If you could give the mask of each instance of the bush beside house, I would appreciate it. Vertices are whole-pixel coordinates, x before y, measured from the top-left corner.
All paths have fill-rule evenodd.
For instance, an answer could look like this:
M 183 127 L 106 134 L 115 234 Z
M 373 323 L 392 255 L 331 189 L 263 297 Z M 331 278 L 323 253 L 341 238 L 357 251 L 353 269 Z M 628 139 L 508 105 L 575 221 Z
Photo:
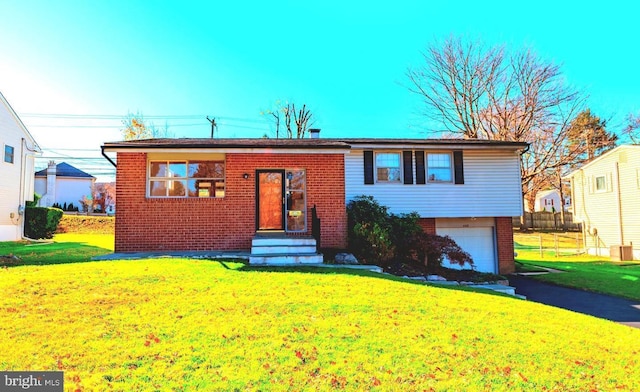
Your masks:
M 63 211 L 59 208 L 45 207 L 36 207 L 41 197 L 39 194 L 34 194 L 34 200 L 26 203 L 25 214 L 25 221 L 24 232 L 26 237 L 34 239 L 52 238 L 57 229 L 59 222 L 63 215 Z
M 362 262 L 378 265 L 388 270 L 402 263 L 408 263 L 423 270 L 425 274 L 436 273 L 441 267 L 442 261 L 446 256 L 451 262 L 462 266 L 466 264 L 473 265 L 473 261 L 470 255 L 459 247 L 451 237 L 425 233 L 419 223 L 420 218 L 417 212 L 396 215 L 388 212 L 388 208 L 379 204 L 372 196 L 361 195 L 356 197 L 347 204 L 348 221 L 348 236 L 349 250 Z

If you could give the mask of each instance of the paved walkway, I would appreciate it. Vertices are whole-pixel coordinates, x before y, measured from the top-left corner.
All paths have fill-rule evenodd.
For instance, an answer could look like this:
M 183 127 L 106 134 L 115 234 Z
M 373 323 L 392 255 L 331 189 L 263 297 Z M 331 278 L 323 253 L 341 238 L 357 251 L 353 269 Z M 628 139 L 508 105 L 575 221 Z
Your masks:
M 537 281 L 526 276 L 510 275 L 509 280 L 510 286 L 515 287 L 517 294 L 525 295 L 528 300 L 606 319 L 630 326 L 640 328 L 640 302 L 611 296 L 558 286 Z

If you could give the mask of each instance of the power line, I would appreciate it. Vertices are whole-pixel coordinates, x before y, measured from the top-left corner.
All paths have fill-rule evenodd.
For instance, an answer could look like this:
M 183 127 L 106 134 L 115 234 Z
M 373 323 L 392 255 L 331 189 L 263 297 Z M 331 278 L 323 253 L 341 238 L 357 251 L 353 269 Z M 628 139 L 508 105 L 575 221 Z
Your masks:
M 18 115 L 22 118 L 43 118 L 66 119 L 97 119 L 110 120 L 114 119 L 121 120 L 126 119 L 127 115 L 99 114 L 67 114 L 45 113 L 22 113 Z M 168 115 L 145 115 L 141 114 L 140 117 L 151 120 L 175 120 L 200 119 L 207 118 L 205 114 Z M 264 122 L 262 120 L 247 118 L 215 115 L 215 119 L 219 119 L 244 122 L 260 123 Z

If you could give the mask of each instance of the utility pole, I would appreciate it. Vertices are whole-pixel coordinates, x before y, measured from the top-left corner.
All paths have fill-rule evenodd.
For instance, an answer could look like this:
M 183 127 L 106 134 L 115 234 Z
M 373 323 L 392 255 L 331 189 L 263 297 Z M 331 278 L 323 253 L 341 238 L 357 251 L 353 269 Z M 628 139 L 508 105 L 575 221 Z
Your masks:
M 217 127 L 216 120 L 215 118 L 211 119 L 210 119 L 208 115 L 206 118 L 211 124 L 211 138 L 214 138 L 214 132 Z

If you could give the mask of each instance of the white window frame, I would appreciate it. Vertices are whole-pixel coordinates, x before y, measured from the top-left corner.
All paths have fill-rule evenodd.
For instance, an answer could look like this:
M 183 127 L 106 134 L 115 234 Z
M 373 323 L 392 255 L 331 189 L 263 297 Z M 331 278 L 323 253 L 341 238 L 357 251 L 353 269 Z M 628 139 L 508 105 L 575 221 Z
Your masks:
M 454 170 L 453 155 L 451 152 L 433 151 L 426 151 L 425 163 L 426 177 L 428 183 L 454 183 Z M 429 173 L 431 166 L 429 163 L 429 157 L 435 155 L 447 155 L 449 158 L 449 167 L 448 165 L 449 173 L 449 180 L 440 180 L 433 178 L 432 180 L 433 175 Z M 434 169 L 444 169 L 444 166 L 433 166 Z
M 374 154 L 374 164 L 375 182 L 383 184 L 402 184 L 403 178 L 403 166 L 402 153 L 399 151 L 381 151 Z M 383 155 L 396 155 L 398 158 L 398 174 L 397 179 L 393 180 L 385 180 L 379 178 L 378 173 L 379 168 L 382 169 L 392 169 L 395 167 L 387 166 L 378 166 L 378 157 Z
M 15 162 L 15 147 L 12 146 L 7 144 L 4 144 L 3 155 L 3 160 L 5 163 L 14 164 Z M 8 150 L 7 152 L 8 147 L 11 151 L 10 155 L 8 155 Z M 10 157 L 10 160 L 7 160 L 8 157 Z
M 147 197 L 155 199 L 164 198 L 189 198 L 194 199 L 207 198 L 216 199 L 224 198 L 226 194 L 226 160 L 204 159 L 170 159 L 149 159 L 147 165 L 147 177 L 146 181 L 147 191 Z M 213 162 L 222 164 L 224 172 L 222 177 L 193 177 L 189 176 L 189 163 L 194 163 L 197 162 Z M 152 181 L 163 181 L 168 182 L 177 181 L 186 184 L 184 195 L 170 196 L 168 186 L 165 195 L 152 195 Z M 151 176 L 152 163 L 164 163 L 168 166 L 171 164 L 185 164 L 185 176 L 171 176 L 169 173 L 164 176 Z M 189 181 L 197 181 L 212 182 L 213 196 L 189 196 Z M 223 185 L 221 189 L 215 185 L 220 181 Z

